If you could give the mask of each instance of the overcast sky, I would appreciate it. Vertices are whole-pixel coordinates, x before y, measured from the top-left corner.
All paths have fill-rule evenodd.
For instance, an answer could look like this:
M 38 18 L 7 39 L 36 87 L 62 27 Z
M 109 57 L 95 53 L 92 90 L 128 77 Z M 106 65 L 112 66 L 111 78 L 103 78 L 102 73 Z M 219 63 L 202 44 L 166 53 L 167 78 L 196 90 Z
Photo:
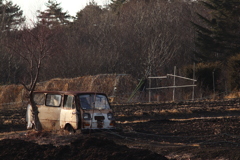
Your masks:
M 44 10 L 45 4 L 49 1 L 47 0 L 10 0 L 14 3 L 12 4 L 18 4 L 16 5 L 20 6 L 23 11 L 23 13 L 26 17 L 28 21 L 34 20 L 36 13 L 37 10 Z M 69 14 L 73 16 L 75 16 L 78 11 L 82 9 L 90 2 L 92 2 L 92 0 L 55 0 L 59 3 L 61 3 L 61 7 L 63 8 L 63 11 L 68 11 Z M 99 5 L 104 5 L 109 3 L 111 1 L 109 0 L 93 0 Z

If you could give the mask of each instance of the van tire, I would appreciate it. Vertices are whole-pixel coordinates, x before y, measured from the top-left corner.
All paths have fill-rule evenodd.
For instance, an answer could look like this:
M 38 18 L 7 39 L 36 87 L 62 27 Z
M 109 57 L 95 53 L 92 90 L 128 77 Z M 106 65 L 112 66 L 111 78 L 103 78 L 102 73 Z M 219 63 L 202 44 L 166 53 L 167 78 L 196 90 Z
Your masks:
M 68 131 L 69 134 L 74 134 L 75 132 L 75 131 L 71 125 L 69 124 L 68 123 L 65 127 L 65 130 Z
M 33 122 L 32 124 L 32 129 L 35 130 L 36 130 L 35 124 Z

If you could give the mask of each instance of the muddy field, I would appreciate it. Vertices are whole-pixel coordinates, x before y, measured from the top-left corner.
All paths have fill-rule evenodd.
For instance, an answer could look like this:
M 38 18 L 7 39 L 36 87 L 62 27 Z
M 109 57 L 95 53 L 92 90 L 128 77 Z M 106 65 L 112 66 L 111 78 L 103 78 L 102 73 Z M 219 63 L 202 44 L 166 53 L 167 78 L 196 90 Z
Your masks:
M 186 159 L 201 160 L 212 159 L 220 160 L 230 159 L 228 160 L 240 159 L 240 128 L 239 121 L 240 109 L 238 105 L 210 106 L 205 107 L 197 106 L 193 107 L 185 105 L 181 107 L 177 106 L 162 107 L 158 105 L 150 106 L 122 106 L 115 105 L 114 108 L 117 121 L 117 130 L 114 132 L 107 131 L 87 134 L 77 134 L 71 135 L 61 132 L 44 132 L 26 131 L 24 117 L 25 109 L 2 109 L 0 114 L 2 123 L 0 127 L 0 159 L 88 159 L 147 159 Z

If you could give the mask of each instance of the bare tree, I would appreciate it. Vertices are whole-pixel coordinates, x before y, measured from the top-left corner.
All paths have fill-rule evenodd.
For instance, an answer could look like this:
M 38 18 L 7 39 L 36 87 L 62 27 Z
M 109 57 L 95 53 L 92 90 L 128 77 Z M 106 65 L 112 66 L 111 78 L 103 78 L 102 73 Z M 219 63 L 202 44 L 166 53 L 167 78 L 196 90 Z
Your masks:
M 130 3 L 123 6 L 119 18 L 122 23 L 124 23 L 122 33 L 124 32 L 124 28 L 127 28 L 128 35 L 129 36 L 125 38 L 129 40 L 128 44 L 133 44 L 132 49 L 134 55 L 132 61 L 136 61 L 135 64 L 141 69 L 137 71 L 142 75 L 149 76 L 146 74 L 159 74 L 159 68 L 167 64 L 177 52 L 179 48 L 179 44 L 177 42 L 179 36 L 173 32 L 176 27 L 177 20 L 177 16 L 171 12 L 168 2 L 154 2 L 150 3 L 134 1 Z M 134 39 L 131 38 L 134 37 Z
M 38 110 L 34 102 L 33 97 L 33 91 L 34 91 L 39 78 L 39 77 L 43 64 L 47 58 L 51 57 L 55 52 L 58 48 L 57 45 L 56 34 L 57 34 L 55 30 L 51 30 L 48 28 L 44 26 L 37 26 L 33 29 L 30 29 L 26 28 L 22 31 L 19 31 L 16 35 L 15 39 L 11 39 L 11 44 L 9 47 L 12 52 L 21 59 L 26 62 L 26 67 L 27 65 L 26 71 L 22 78 L 21 82 L 22 84 L 28 92 L 28 96 L 32 107 L 34 116 L 35 126 L 37 130 L 41 130 L 41 127 L 38 118 Z

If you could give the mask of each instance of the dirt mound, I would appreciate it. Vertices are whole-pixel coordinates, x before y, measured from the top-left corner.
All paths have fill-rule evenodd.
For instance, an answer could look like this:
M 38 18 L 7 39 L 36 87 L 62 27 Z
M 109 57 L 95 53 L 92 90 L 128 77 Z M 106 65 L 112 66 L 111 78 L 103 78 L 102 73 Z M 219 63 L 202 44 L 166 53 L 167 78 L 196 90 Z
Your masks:
M 0 141 L 0 159 L 4 160 L 7 159 L 16 159 L 14 160 L 21 159 L 50 159 L 54 160 L 54 159 L 58 160 L 62 159 L 66 160 L 74 159 L 95 160 L 93 159 L 109 160 L 113 159 L 118 160 L 126 159 L 125 160 L 131 159 L 138 160 L 168 160 L 164 156 L 154 153 L 148 150 L 136 149 L 132 149 L 127 147 L 123 145 L 118 145 L 111 140 L 106 139 L 94 138 L 90 137 L 86 139 L 80 139 L 73 141 L 70 145 L 60 146 L 56 147 L 50 144 L 46 145 L 39 145 L 35 143 L 22 140 L 18 139 L 5 139 Z

